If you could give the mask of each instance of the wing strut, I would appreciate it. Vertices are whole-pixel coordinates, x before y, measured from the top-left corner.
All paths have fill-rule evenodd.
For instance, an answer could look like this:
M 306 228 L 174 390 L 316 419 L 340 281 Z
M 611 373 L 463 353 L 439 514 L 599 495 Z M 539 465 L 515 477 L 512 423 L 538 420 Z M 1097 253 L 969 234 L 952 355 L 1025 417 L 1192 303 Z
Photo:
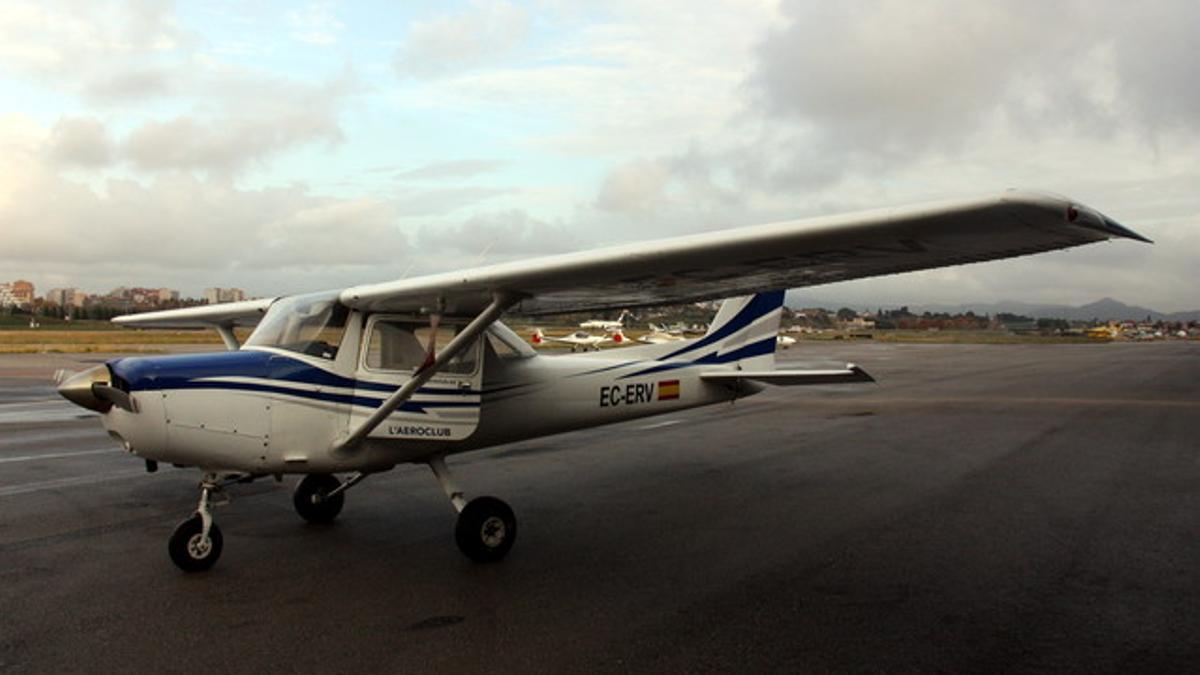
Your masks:
M 424 365 L 415 372 L 413 377 L 382 403 L 378 409 L 356 429 L 342 440 L 335 442 L 332 448 L 334 452 L 349 451 L 371 432 L 407 400 L 448 362 L 464 350 L 509 308 L 522 298 L 519 294 L 504 292 L 495 292 L 491 303 L 445 346 L 427 366 Z
M 234 332 L 232 324 L 218 324 L 213 326 L 220 336 L 228 351 L 235 351 L 240 349 L 240 345 Z

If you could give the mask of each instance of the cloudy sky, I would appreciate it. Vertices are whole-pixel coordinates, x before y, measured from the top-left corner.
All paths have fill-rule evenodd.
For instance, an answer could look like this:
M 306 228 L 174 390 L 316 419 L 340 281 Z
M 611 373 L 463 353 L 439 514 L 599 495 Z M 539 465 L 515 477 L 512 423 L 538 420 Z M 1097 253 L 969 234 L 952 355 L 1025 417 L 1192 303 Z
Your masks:
M 782 0 L 544 2 L 157 2 L 103 3 L 5 0 L 0 6 L 0 281 L 27 277 L 42 291 L 57 285 L 102 292 L 118 285 L 169 286 L 197 296 L 204 286 L 239 286 L 259 296 L 316 290 L 635 240 L 1021 187 L 1063 192 L 1156 240 L 1155 246 L 1118 241 L 1030 258 L 821 287 L 811 294 L 869 304 L 1017 300 L 1079 304 L 1107 296 L 1164 310 L 1196 309 L 1200 267 L 1200 4 L 1193 1 L 809 2 Z

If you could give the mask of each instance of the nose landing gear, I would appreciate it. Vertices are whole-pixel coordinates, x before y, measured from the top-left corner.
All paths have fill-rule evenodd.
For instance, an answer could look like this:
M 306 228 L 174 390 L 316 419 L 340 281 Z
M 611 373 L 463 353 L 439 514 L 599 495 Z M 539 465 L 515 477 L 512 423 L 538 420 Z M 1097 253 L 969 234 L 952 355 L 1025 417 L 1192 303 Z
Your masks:
M 201 484 L 201 494 L 196 512 L 177 526 L 168 542 L 168 552 L 173 562 L 185 572 L 198 572 L 210 569 L 220 557 L 223 547 L 223 539 L 220 529 L 213 520 L 211 513 L 210 496 L 223 488 L 215 474 L 205 474 Z

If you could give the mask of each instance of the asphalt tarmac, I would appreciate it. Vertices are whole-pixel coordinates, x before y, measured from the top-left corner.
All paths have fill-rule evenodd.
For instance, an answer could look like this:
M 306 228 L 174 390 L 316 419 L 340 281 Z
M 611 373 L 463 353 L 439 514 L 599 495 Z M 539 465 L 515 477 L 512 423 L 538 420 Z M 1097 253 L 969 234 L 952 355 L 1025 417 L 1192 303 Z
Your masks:
M 179 573 L 165 554 L 169 532 L 196 506 L 196 472 L 164 468 L 152 475 L 108 440 L 96 419 L 58 399 L 46 378 L 54 367 L 84 368 L 99 357 L 0 356 L 0 672 L 707 672 L 950 671 L 1195 672 L 1200 657 L 1200 342 L 1039 346 L 800 343 L 783 357 L 818 367 L 852 360 L 879 378 L 879 384 L 778 389 L 736 403 L 502 447 L 449 460 L 469 495 L 494 494 L 514 505 L 521 526 L 516 548 L 502 564 L 478 567 L 460 555 L 453 542 L 454 513 L 425 467 L 398 468 L 350 490 L 341 519 L 327 527 L 305 525 L 291 510 L 290 479 L 233 487 L 231 504 L 216 510 L 226 540 L 223 558 L 210 573 Z

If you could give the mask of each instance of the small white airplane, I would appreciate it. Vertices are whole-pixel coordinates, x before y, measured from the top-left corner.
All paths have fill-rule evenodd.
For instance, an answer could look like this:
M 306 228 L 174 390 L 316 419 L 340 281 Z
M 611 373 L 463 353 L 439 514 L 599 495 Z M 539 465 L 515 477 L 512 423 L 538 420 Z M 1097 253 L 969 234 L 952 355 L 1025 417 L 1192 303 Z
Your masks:
M 796 338 L 782 334 L 778 334 L 777 337 L 777 346 L 781 347 L 786 349 L 793 345 L 797 342 Z
M 673 333 L 661 326 L 654 324 L 649 324 L 651 332 L 637 338 L 638 341 L 647 344 L 662 344 L 681 341 L 687 339 L 680 333 Z
M 1016 256 L 1122 237 L 1149 241 L 1096 211 L 1058 196 L 1011 191 L 995 196 L 728 230 L 298 296 L 238 302 L 117 317 L 116 324 L 140 328 L 212 327 L 220 333 L 229 352 L 122 358 L 59 379 L 62 396 L 99 414 L 108 433 L 155 471 L 159 462 L 198 468 L 202 474 L 197 510 L 177 527 L 168 544 L 169 557 L 184 571 L 207 570 L 219 559 L 224 541 L 212 513 L 213 495 L 229 484 L 285 474 L 303 474 L 292 499 L 298 515 L 311 522 L 332 522 L 342 509 L 346 492 L 371 475 L 404 463 L 428 464 L 458 514 L 454 539 L 472 561 L 495 562 L 508 554 L 518 530 L 512 508 L 493 496 L 466 500 L 444 461 L 451 454 L 577 429 L 724 402 L 756 393 L 764 386 L 867 382 L 873 379 L 856 366 L 827 370 L 778 370 L 774 361 L 783 289 Z M 706 334 L 690 340 L 577 355 L 541 356 L 498 320 L 509 309 L 527 316 L 696 302 L 726 296 Z M 239 345 L 234 327 L 257 326 L 244 345 Z
M 612 332 L 604 335 L 593 335 L 585 331 L 578 331 L 565 336 L 553 336 L 545 335 L 538 327 L 531 336 L 532 345 L 540 346 L 547 342 L 552 342 L 570 345 L 572 352 L 593 350 L 598 351 L 601 345 L 610 343 L 617 344 L 622 344 L 629 341 L 619 328 Z
M 631 313 L 627 310 L 623 310 L 616 320 L 591 319 L 580 323 L 579 327 L 585 329 L 603 329 L 608 331 L 612 331 L 623 327 L 625 318 Z

